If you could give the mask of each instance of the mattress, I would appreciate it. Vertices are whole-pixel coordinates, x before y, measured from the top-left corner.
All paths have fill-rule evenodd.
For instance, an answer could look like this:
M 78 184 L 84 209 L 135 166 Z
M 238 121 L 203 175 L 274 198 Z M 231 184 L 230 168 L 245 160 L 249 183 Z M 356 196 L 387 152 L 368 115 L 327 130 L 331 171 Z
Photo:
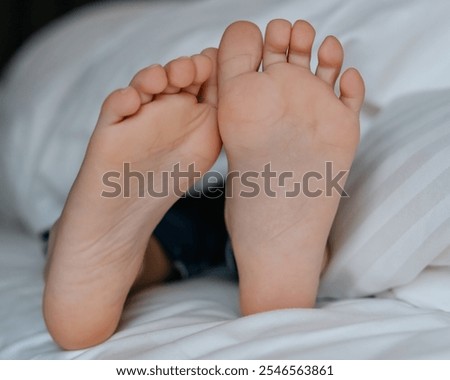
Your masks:
M 450 359 L 450 164 L 450 95 L 449 54 L 450 33 L 447 20 L 450 4 L 443 0 L 429 4 L 420 0 L 388 2 L 337 1 L 204 0 L 179 2 L 116 2 L 82 9 L 55 23 L 29 41 L 12 62 L 0 85 L 0 216 L 0 359 Z M 155 62 L 165 62 L 177 56 L 193 54 L 208 46 L 216 46 L 225 27 L 237 19 L 250 19 L 262 27 L 272 18 L 307 19 L 317 28 L 317 42 L 330 32 L 341 38 L 346 52 L 345 65 L 359 67 L 367 83 L 367 97 L 362 117 L 363 131 L 361 144 L 348 184 L 350 198 L 341 203 L 331 236 L 335 254 L 322 280 L 317 308 L 279 310 L 241 318 L 238 306 L 238 285 L 224 268 L 215 268 L 200 277 L 145 289 L 129 299 L 117 332 L 106 342 L 85 350 L 63 351 L 54 343 L 46 330 L 41 311 L 44 259 L 39 235 L 55 221 L 79 166 L 103 98 L 115 88 L 124 86 L 138 69 Z M 227 170 L 222 156 L 215 166 L 221 171 Z

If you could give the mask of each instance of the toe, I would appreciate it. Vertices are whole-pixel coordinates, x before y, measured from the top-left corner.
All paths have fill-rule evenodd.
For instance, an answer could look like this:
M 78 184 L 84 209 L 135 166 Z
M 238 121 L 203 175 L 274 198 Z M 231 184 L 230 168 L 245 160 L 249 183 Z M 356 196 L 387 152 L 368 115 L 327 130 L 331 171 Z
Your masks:
M 196 69 L 195 65 L 193 61 L 190 57 L 181 57 L 168 63 L 165 67 L 167 75 L 168 81 L 168 87 L 164 91 L 164 93 L 175 93 L 179 92 L 181 88 L 187 87 L 191 85 L 195 79 L 196 73 Z
M 156 64 L 148 67 L 138 72 L 132 80 L 130 86 L 134 87 L 138 92 L 140 96 L 142 104 L 148 103 L 153 99 L 153 95 L 161 93 L 167 86 L 168 82 L 165 69 L 160 65 Z
M 308 22 L 301 20 L 297 20 L 292 28 L 288 57 L 288 62 L 305 68 L 310 69 L 311 51 L 315 36 L 315 31 L 313 27 Z
M 198 95 L 200 89 L 202 84 L 208 79 L 211 74 L 212 70 L 212 62 L 210 58 L 205 54 L 198 54 L 191 57 L 195 67 L 195 76 L 193 81 L 191 85 L 183 89 L 184 91 L 196 96 Z
M 206 103 L 214 107 L 217 107 L 217 102 L 218 98 L 217 93 L 218 93 L 217 84 L 217 58 L 218 50 L 215 48 L 207 48 L 201 54 L 208 57 L 211 63 L 211 71 L 209 76 L 205 83 L 202 86 L 198 97 L 200 102 Z
M 135 88 L 130 86 L 124 89 L 117 90 L 110 94 L 103 103 L 99 118 L 99 125 L 109 125 L 117 123 L 121 121 L 126 117 L 135 114 L 139 109 L 141 105 L 141 101 L 139 92 Z
M 345 71 L 342 76 L 340 80 L 340 92 L 341 94 L 340 99 L 344 104 L 355 112 L 359 113 L 364 100 L 364 96 L 365 90 L 364 82 L 359 72 L 355 68 L 350 68 Z
M 244 21 L 239 21 L 230 25 L 225 31 L 220 44 L 218 55 L 218 70 L 219 88 L 227 81 L 242 74 L 257 71 L 260 65 L 262 56 L 262 36 L 258 27 L 252 23 Z
M 316 72 L 317 77 L 318 77 L 327 83 L 334 88 L 336 80 L 339 75 L 342 66 L 343 58 L 343 49 L 340 43 L 336 38 L 332 36 L 328 36 L 323 42 L 319 49 L 318 54 L 318 66 Z
M 289 45 L 292 27 L 290 21 L 279 19 L 271 21 L 267 26 L 266 30 L 263 53 L 263 63 L 265 71 L 270 65 L 277 63 L 287 62 L 287 56 L 286 56 Z
M 202 84 L 208 79 L 211 74 L 212 70 L 212 61 L 207 54 L 197 54 L 192 57 L 193 62 L 196 70 L 196 74 L 194 80 L 194 84 Z

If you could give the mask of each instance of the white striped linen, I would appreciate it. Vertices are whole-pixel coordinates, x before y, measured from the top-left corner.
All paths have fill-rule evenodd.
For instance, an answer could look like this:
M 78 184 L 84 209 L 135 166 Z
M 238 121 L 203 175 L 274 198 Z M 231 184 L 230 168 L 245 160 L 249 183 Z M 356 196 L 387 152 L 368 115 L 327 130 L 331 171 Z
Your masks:
M 16 217 L 29 230 L 36 233 L 48 228 L 58 216 L 80 163 L 102 101 L 109 91 L 125 85 L 138 69 L 152 62 L 163 62 L 176 56 L 196 52 L 203 47 L 217 44 L 225 26 L 236 18 L 248 18 L 263 26 L 272 17 L 307 18 L 317 27 L 319 42 L 327 32 L 334 32 L 343 42 L 346 52 L 346 65 L 355 65 L 362 71 L 367 85 L 366 112 L 371 115 L 381 108 L 382 116 L 364 139 L 348 185 L 351 198 L 342 203 L 332 235 L 335 254 L 321 287 L 321 296 L 340 297 L 375 294 L 394 287 L 406 286 L 428 265 L 449 265 L 449 202 L 447 189 L 449 184 L 448 91 L 424 93 L 392 103 L 395 98 L 409 93 L 450 87 L 449 65 L 450 50 L 442 49 L 450 40 L 447 18 L 450 3 L 445 0 L 436 0 L 431 8 L 427 2 L 415 0 L 392 3 L 350 0 L 344 4 L 338 0 L 312 1 L 229 0 L 225 2 L 207 0 L 200 2 L 169 3 L 157 2 L 119 3 L 80 12 L 46 30 L 26 46 L 13 62 L 1 86 L 0 119 L 0 213 Z M 391 30 L 405 30 L 395 34 Z
M 333 257 L 321 283 L 320 296 L 325 297 L 342 298 L 373 295 L 394 288 L 407 285 L 419 276 L 427 267 L 434 266 L 450 267 L 450 89 L 440 91 L 419 93 L 399 99 L 385 109 L 363 139 L 346 186 L 350 198 L 342 199 L 331 234 L 330 240 L 333 250 Z

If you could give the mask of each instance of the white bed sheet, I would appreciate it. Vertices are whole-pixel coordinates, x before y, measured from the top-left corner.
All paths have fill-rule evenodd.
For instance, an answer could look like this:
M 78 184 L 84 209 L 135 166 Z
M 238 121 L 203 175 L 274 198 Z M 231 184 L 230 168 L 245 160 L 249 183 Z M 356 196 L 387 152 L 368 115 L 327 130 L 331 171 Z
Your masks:
M 83 149 L 97 116 L 99 106 L 106 93 L 125 84 L 136 70 L 154 61 L 163 62 L 181 54 L 191 54 L 208 45 L 217 45 L 221 32 L 228 23 L 238 18 L 248 18 L 263 26 L 270 18 L 307 18 L 318 28 L 318 41 L 328 32 L 336 33 L 343 41 L 347 54 L 346 63 L 361 68 L 366 79 L 368 94 L 364 117 L 365 127 L 369 126 L 373 116 L 393 100 L 405 94 L 450 87 L 448 68 L 450 53 L 441 48 L 449 45 L 450 35 L 447 19 L 450 3 L 445 0 L 436 0 L 432 6 L 421 0 L 370 3 L 354 0 L 298 1 L 246 0 L 203 0 L 192 2 L 137 3 L 125 6 L 118 4 L 106 9 L 75 16 L 35 39 L 17 58 L 1 88 L 2 107 L 0 129 L 0 211 L 9 218 L 0 225 L 0 358 L 82 359 L 187 359 L 191 358 L 340 359 L 376 358 L 381 359 L 450 359 L 450 314 L 426 303 L 423 294 L 441 288 L 440 296 L 445 303 L 448 273 L 446 268 L 425 270 L 413 285 L 370 298 L 323 302 L 315 310 L 284 310 L 240 318 L 237 303 L 237 285 L 223 274 L 213 274 L 198 279 L 156 287 L 140 293 L 130 300 L 117 333 L 108 341 L 91 349 L 68 352 L 60 350 L 51 340 L 41 316 L 44 259 L 36 232 L 48 227 L 59 213 L 83 154 Z M 26 227 L 16 226 L 16 218 Z M 166 26 L 172 15 L 171 30 Z M 440 51 L 442 60 L 433 59 Z
M 321 303 L 316 310 L 281 310 L 243 318 L 239 317 L 237 305 L 237 285 L 222 275 L 214 275 L 150 289 L 139 294 L 130 300 L 118 330 L 109 341 L 93 348 L 77 351 L 62 351 L 54 344 L 46 330 L 41 314 L 41 299 L 43 288 L 42 272 L 44 264 L 40 241 L 17 227 L 2 225 L 0 229 L 0 301 L 0 359 L 264 359 L 450 359 L 450 313 L 415 307 L 394 299 L 371 298 Z

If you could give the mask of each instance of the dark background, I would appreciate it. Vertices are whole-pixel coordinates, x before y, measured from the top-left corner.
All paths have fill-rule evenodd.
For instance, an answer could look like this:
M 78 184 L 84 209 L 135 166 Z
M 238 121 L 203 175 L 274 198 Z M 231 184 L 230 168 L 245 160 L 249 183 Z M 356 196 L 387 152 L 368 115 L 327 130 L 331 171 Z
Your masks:
M 6 64 L 13 54 L 33 32 L 37 31 L 49 22 L 78 7 L 82 6 L 89 3 L 99 3 L 105 1 L 83 0 L 2 0 L 0 3 L 0 34 L 1 38 L 0 49 L 0 73 L 2 72 Z

